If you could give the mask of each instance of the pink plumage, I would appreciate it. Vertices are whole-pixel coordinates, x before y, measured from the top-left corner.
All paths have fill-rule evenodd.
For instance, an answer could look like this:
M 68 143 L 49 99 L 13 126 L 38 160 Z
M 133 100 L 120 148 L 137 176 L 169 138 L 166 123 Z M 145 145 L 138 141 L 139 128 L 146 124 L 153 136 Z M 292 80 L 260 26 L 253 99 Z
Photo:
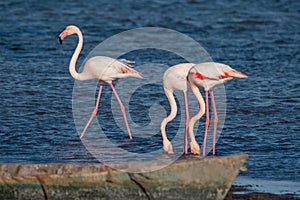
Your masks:
M 216 135 L 216 131 L 218 119 L 215 102 L 214 97 L 213 89 L 215 86 L 223 84 L 235 78 L 247 78 L 248 76 L 244 74 L 233 69 L 227 65 L 220 63 L 208 62 L 202 63 L 196 65 L 191 68 L 188 74 L 188 79 L 191 88 L 193 92 L 198 99 L 200 105 L 200 109 L 199 113 L 192 118 L 189 125 L 189 131 L 193 131 L 194 123 L 199 120 L 204 113 L 205 112 L 203 106 L 201 106 L 200 102 L 202 102 L 202 97 L 197 87 L 201 87 L 205 89 L 206 103 L 206 117 L 204 137 L 203 144 L 203 156 L 205 156 L 206 144 L 207 138 L 207 134 L 209 123 L 210 118 L 209 117 L 209 108 L 208 91 L 210 91 L 214 115 L 214 121 L 213 144 L 213 150 L 212 154 L 215 155 Z
M 89 59 L 85 64 L 82 72 L 78 73 L 75 68 L 78 57 L 82 48 L 83 42 L 83 37 L 81 32 L 79 28 L 73 25 L 71 25 L 66 27 L 66 28 L 59 36 L 60 44 L 68 36 L 75 34 L 78 36 L 78 44 L 70 61 L 69 68 L 70 73 L 74 79 L 82 81 L 87 80 L 98 80 L 100 83 L 98 94 L 95 107 L 92 113 L 90 118 L 81 134 L 80 138 L 84 138 L 83 137 L 86 131 L 98 111 L 98 105 L 99 105 L 102 88 L 104 83 L 108 83 L 113 91 L 121 108 L 121 109 L 130 139 L 132 139 L 131 132 L 127 120 L 125 109 L 112 83 L 113 80 L 131 77 L 142 78 L 142 74 L 135 70 L 131 68 L 125 63 L 113 58 L 102 56 L 96 56 Z
M 175 65 L 167 69 L 164 74 L 163 79 L 163 85 L 165 93 L 168 99 L 170 104 L 171 110 L 170 114 L 162 121 L 161 126 L 161 130 L 163 141 L 164 150 L 170 154 L 172 154 L 173 150 L 171 142 L 168 140 L 165 129 L 167 123 L 174 119 L 177 113 L 177 107 L 175 99 L 173 94 L 174 90 L 178 90 L 183 92 L 185 108 L 186 116 L 186 120 L 184 138 L 184 153 L 187 154 L 187 137 L 189 121 L 188 101 L 187 96 L 188 84 L 187 80 L 188 72 L 195 64 L 191 63 L 184 63 Z M 193 132 L 189 132 L 191 141 L 190 144 L 192 154 L 200 154 L 200 148 L 194 137 Z

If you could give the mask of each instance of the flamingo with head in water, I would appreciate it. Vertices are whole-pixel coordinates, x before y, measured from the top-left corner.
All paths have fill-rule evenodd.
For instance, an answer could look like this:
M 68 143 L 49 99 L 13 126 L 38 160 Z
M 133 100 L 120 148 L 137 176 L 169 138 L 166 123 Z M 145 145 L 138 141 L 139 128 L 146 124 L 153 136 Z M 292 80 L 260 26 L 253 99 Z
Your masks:
M 85 127 L 80 136 L 82 139 L 84 135 L 93 119 L 97 113 L 102 89 L 104 83 L 108 83 L 116 97 L 117 100 L 121 108 L 125 123 L 130 139 L 131 141 L 132 137 L 131 132 L 128 124 L 124 105 L 122 103 L 112 83 L 113 80 L 126 78 L 133 77 L 138 78 L 142 78 L 142 74 L 135 70 L 131 68 L 125 63 L 113 58 L 102 56 L 96 56 L 89 59 L 85 64 L 82 72 L 78 73 L 75 68 L 77 60 L 83 45 L 83 36 L 79 28 L 73 25 L 69 25 L 59 36 L 60 44 L 68 36 L 75 34 L 77 35 L 79 40 L 76 48 L 69 65 L 69 70 L 71 75 L 74 79 L 82 81 L 87 80 L 98 80 L 100 83 L 96 104 L 92 113 Z
M 161 130 L 163 142 L 163 146 L 165 151 L 170 154 L 173 154 L 173 150 L 171 142 L 169 141 L 167 137 L 165 128 L 168 122 L 174 119 L 177 113 L 177 107 L 175 99 L 173 94 L 174 90 L 178 90 L 183 92 L 185 109 L 186 117 L 185 129 L 184 138 L 184 153 L 187 154 L 187 137 L 189 121 L 188 101 L 187 96 L 188 84 L 187 80 L 187 76 L 189 71 L 195 64 L 191 63 L 184 63 L 173 66 L 166 70 L 163 77 L 163 87 L 170 104 L 171 110 L 170 114 L 162 121 L 161 126 Z M 200 148 L 198 144 L 195 139 L 193 132 L 189 132 L 191 141 L 190 146 L 191 152 L 194 154 L 200 154 Z M 204 101 L 203 99 L 198 103 L 203 103 L 201 106 L 204 107 Z
M 244 74 L 233 69 L 227 65 L 219 63 L 209 62 L 201 63 L 196 65 L 191 68 L 188 74 L 188 80 L 191 88 L 194 94 L 200 103 L 201 99 L 203 99 L 199 91 L 198 87 L 202 87 L 205 91 L 206 100 L 206 117 L 204 137 L 203 144 L 203 156 L 205 156 L 206 143 L 207 137 L 207 133 L 209 125 L 210 120 L 209 115 L 209 109 L 208 90 L 210 93 L 214 115 L 213 143 L 213 150 L 212 155 L 215 155 L 216 135 L 217 126 L 218 122 L 218 119 L 215 102 L 213 89 L 215 86 L 223 84 L 234 78 L 247 78 L 248 76 Z M 189 127 L 189 132 L 193 132 L 194 125 L 196 121 L 200 119 L 204 113 L 203 104 L 200 104 L 200 109 L 198 113 L 190 120 Z

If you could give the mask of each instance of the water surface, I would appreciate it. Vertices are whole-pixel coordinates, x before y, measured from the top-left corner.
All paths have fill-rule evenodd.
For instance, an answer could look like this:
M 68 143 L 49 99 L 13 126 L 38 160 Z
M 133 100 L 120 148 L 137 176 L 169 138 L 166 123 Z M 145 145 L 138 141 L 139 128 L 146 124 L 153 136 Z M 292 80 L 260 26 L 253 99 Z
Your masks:
M 134 2 L 129 0 L 118 3 L 107 1 L 78 1 L 70 3 L 57 1 L 41 2 L 33 1 L 5 1 L 0 3 L 0 70 L 1 97 L 0 106 L 0 142 L 0 163 L 93 163 L 98 162 L 85 148 L 78 136 L 72 113 L 72 96 L 74 81 L 68 73 L 68 63 L 77 41 L 74 35 L 61 48 L 57 40 L 58 34 L 69 24 L 77 24 L 85 36 L 84 48 L 78 61 L 79 65 L 92 49 L 100 42 L 118 33 L 132 28 L 152 26 L 173 29 L 191 37 L 200 43 L 209 53 L 215 61 L 225 63 L 249 75 L 249 79 L 232 81 L 226 85 L 227 103 L 227 112 L 225 124 L 217 145 L 217 154 L 221 156 L 237 153 L 249 153 L 248 170 L 239 176 L 254 181 L 265 180 L 267 185 L 276 180 L 276 186 L 283 187 L 289 182 L 298 187 L 288 193 L 300 193 L 300 133 L 300 86 L 299 77 L 300 3 L 296 1 L 259 1 L 255 2 L 235 1 L 168 1 Z M 112 135 L 115 142 L 123 141 L 127 133 L 121 133 L 111 117 L 110 101 L 111 93 L 107 84 L 104 89 L 98 120 L 106 120 L 104 129 Z M 179 58 L 166 52 L 145 51 L 130 55 L 126 58 L 136 61 L 137 66 L 149 61 L 171 65 L 181 61 Z M 148 104 L 159 102 L 167 110 L 162 114 L 169 113 L 169 108 L 162 90 L 154 86 L 144 87 L 145 94 L 137 92 L 134 100 L 144 102 L 144 98 L 149 99 Z M 161 139 L 158 132 L 150 141 L 144 142 L 145 146 L 124 146 L 134 151 L 139 151 L 161 148 Z M 134 108 L 129 112 L 135 122 L 142 126 L 150 122 L 146 117 L 142 121 L 137 120 L 146 115 L 143 108 L 148 105 L 143 104 L 141 108 Z M 169 132 L 175 131 L 177 127 L 176 120 L 168 126 Z M 200 127 L 197 136 L 198 142 L 202 141 L 202 128 Z M 142 138 L 139 144 L 143 143 Z

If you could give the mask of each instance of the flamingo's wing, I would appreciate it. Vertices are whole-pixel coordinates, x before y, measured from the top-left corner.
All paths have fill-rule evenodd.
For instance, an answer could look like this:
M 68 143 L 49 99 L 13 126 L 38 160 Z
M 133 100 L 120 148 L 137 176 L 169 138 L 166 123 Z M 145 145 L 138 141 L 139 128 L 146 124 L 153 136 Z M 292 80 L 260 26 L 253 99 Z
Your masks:
M 126 78 L 132 77 L 137 78 L 143 78 L 143 75 L 141 73 L 134 69 L 129 66 L 129 65 L 119 61 L 120 62 L 116 62 L 115 61 L 114 66 L 116 70 L 116 72 L 113 76 L 115 79 Z
M 119 61 L 130 67 L 132 67 L 132 63 L 133 64 L 136 62 L 134 61 L 129 60 L 125 59 L 118 59 L 118 61 Z

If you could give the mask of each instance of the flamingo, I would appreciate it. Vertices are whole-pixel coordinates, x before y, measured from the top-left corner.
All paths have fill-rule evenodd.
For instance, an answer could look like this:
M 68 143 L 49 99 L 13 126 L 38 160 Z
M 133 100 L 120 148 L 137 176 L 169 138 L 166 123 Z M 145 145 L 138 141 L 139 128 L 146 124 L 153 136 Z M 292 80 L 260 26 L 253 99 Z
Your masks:
M 189 71 L 195 64 L 191 63 L 184 63 L 178 64 L 173 66 L 166 70 L 163 77 L 163 85 L 165 94 L 168 99 L 170 104 L 171 110 L 170 115 L 163 119 L 161 126 L 161 130 L 164 150 L 169 154 L 174 154 L 171 142 L 168 140 L 165 129 L 167 123 L 174 119 L 176 115 L 177 111 L 177 107 L 175 99 L 173 94 L 174 90 L 178 90 L 183 92 L 185 109 L 186 118 L 184 138 L 184 154 L 187 154 L 187 137 L 189 121 L 188 101 L 187 96 L 188 84 L 187 80 L 187 76 Z M 190 132 L 190 136 L 191 142 L 190 141 L 191 152 L 194 154 L 200 154 L 200 148 L 194 137 L 193 132 Z M 202 102 L 198 102 L 204 104 L 204 100 L 202 98 Z
M 85 127 L 80 136 L 81 140 L 82 139 L 90 124 L 97 113 L 101 95 L 102 89 L 104 83 L 108 83 L 110 86 L 120 106 L 124 119 L 125 123 L 129 136 L 130 140 L 132 140 L 132 135 L 127 121 L 125 108 L 119 96 L 112 83 L 113 80 L 126 78 L 133 77 L 138 78 L 142 78 L 142 74 L 135 70 L 131 68 L 126 64 L 116 59 L 108 57 L 102 56 L 96 56 L 89 59 L 85 64 L 82 72 L 78 73 L 75 68 L 77 60 L 82 48 L 83 44 L 83 36 L 79 28 L 73 25 L 68 25 L 65 29 L 59 36 L 60 45 L 62 41 L 68 36 L 75 34 L 78 36 L 78 43 L 73 55 L 70 61 L 69 67 L 69 71 L 72 77 L 76 80 L 82 81 L 89 80 L 98 80 L 100 83 L 98 94 L 95 106 L 93 111 Z
M 216 132 L 218 121 L 218 119 L 215 102 L 213 88 L 218 85 L 225 83 L 235 78 L 248 78 L 248 76 L 231 68 L 230 66 L 221 63 L 207 62 L 198 64 L 191 68 L 188 74 L 188 81 L 190 85 L 192 91 L 198 100 L 201 101 L 202 97 L 200 93 L 198 88 L 200 87 L 204 88 L 205 93 L 206 109 L 206 118 L 204 135 L 203 146 L 203 156 L 205 156 L 206 143 L 207 137 L 207 133 L 209 125 L 210 120 L 209 115 L 209 109 L 208 90 L 210 93 L 214 115 L 213 143 L 213 150 L 212 155 L 215 155 L 216 136 Z M 190 120 L 189 127 L 189 132 L 193 132 L 194 125 L 196 121 L 200 119 L 205 112 L 202 106 L 204 104 L 200 104 L 200 109 L 198 113 Z

